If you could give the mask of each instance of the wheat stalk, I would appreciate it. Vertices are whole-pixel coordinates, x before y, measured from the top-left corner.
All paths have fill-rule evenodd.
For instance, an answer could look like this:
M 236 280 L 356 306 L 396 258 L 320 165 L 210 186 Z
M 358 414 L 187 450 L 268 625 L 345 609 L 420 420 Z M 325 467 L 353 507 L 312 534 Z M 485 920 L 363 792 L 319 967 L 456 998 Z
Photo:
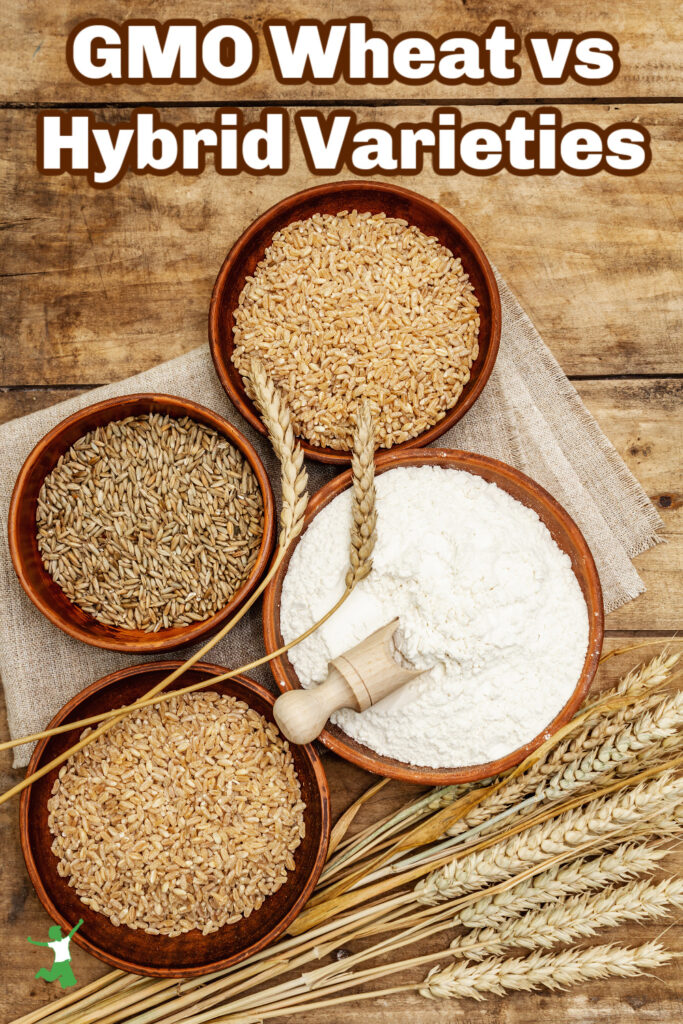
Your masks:
M 490 796 L 485 795 L 482 801 L 446 831 L 447 835 L 457 835 L 481 824 L 513 804 L 564 765 L 587 751 L 601 746 L 607 737 L 660 700 L 658 693 L 650 693 L 643 702 L 629 703 L 607 714 L 600 714 L 601 706 L 614 698 L 628 693 L 635 694 L 657 689 L 667 682 L 680 657 L 678 653 L 670 655 L 666 650 L 649 662 L 630 671 L 595 703 L 582 709 L 576 717 L 582 717 L 591 710 L 600 717 L 596 725 L 592 716 L 579 734 L 570 734 L 548 750 L 544 758 L 531 765 L 526 771 L 507 782 L 504 789 L 494 790 L 494 784 L 505 782 L 505 776 L 470 784 L 444 787 L 435 791 L 429 802 L 430 809 L 437 812 L 451 805 L 476 787 L 492 788 Z
M 202 1024 L 210 1019 L 217 1024 L 261 1024 L 265 1020 L 291 1016 L 294 1008 L 298 1014 L 313 1010 L 328 1010 L 332 1007 L 368 999 L 378 999 L 399 993 L 418 992 L 426 998 L 472 998 L 480 1000 L 491 994 L 503 995 L 508 991 L 531 991 L 538 988 L 560 989 L 592 980 L 600 980 L 611 976 L 631 977 L 670 963 L 674 955 L 655 942 L 650 942 L 634 949 L 613 944 L 592 947 L 588 949 L 572 949 L 553 954 L 534 953 L 524 958 L 511 959 L 491 958 L 476 964 L 456 963 L 444 969 L 434 968 L 423 982 L 405 984 L 332 998 L 313 998 L 307 993 L 252 1012 L 209 1017 L 200 1015 L 187 1018 L 187 1024 Z M 348 987 L 345 981 L 326 991 Z
M 612 882 L 622 881 L 653 870 L 667 852 L 647 845 L 626 843 L 609 852 L 592 859 L 583 858 L 564 864 L 560 864 L 495 895 L 484 896 L 477 901 L 465 907 L 457 914 L 455 922 L 471 929 L 493 928 L 506 920 L 541 905 L 571 895 L 599 889 Z
M 322 994 L 364 984 L 369 981 L 441 958 L 446 953 L 471 956 L 488 954 L 488 945 L 495 949 L 507 945 L 549 945 L 551 941 L 564 941 L 576 934 L 592 934 L 597 928 L 614 926 L 624 920 L 639 920 L 660 916 L 683 901 L 683 881 L 671 879 L 656 885 L 642 882 L 588 897 L 583 896 L 566 900 L 557 908 L 544 906 L 539 914 L 528 914 L 507 924 L 501 942 L 497 931 L 475 933 L 443 950 L 361 971 L 349 971 L 351 965 L 413 943 L 437 931 L 452 927 L 452 922 L 441 923 L 434 928 L 412 934 L 405 932 L 398 940 L 386 941 L 352 956 L 341 963 L 334 963 L 302 975 L 290 981 L 237 1000 L 225 998 L 225 993 L 203 1004 L 188 1020 L 188 1024 L 199 1024 L 224 1018 L 215 1016 L 225 1010 L 235 1019 L 248 1012 L 267 1017 L 274 1008 L 288 1006 L 292 1008 L 309 998 L 312 990 Z M 322 957 L 328 950 L 326 945 L 318 951 Z M 182 1018 L 175 1015 L 170 1018 L 171 1023 Z
M 280 516 L 280 527 L 279 546 L 283 550 L 301 531 L 308 501 L 307 480 L 303 452 L 295 438 L 290 409 L 283 395 L 267 374 L 259 360 L 252 359 L 247 375 L 251 393 L 268 433 L 271 444 L 280 462 L 281 476 L 282 506 Z
M 663 811 L 668 803 L 676 803 L 683 793 L 683 781 L 666 773 L 661 776 L 641 783 L 632 789 L 597 799 L 587 806 L 566 811 L 488 848 L 452 860 L 416 883 L 415 891 L 420 902 L 431 903 L 443 901 L 522 872 L 528 866 L 543 859 L 550 853 L 569 851 L 590 839 L 606 837 L 629 826 L 634 826 Z
M 642 771 L 641 759 L 646 761 L 648 768 L 662 767 L 677 745 L 667 746 L 669 742 L 675 740 L 680 734 L 670 735 L 670 731 L 677 723 L 681 701 L 674 698 L 664 709 L 657 727 L 653 728 L 650 720 L 646 718 L 638 735 L 624 737 L 624 746 L 639 757 L 629 757 L 629 750 L 622 751 L 620 757 L 606 758 L 604 750 L 599 751 L 600 760 L 588 755 L 581 766 L 571 765 L 561 786 L 552 794 L 553 802 L 577 792 L 582 793 L 591 783 L 599 785 L 601 775 L 607 775 L 609 780 L 615 778 L 627 779 Z M 456 835 L 414 855 L 396 861 L 396 855 L 390 858 L 391 866 L 374 872 L 367 873 L 366 884 L 384 878 L 387 874 L 439 861 L 442 865 L 446 852 L 457 846 L 471 845 L 477 835 L 492 836 L 506 818 L 508 828 L 513 827 L 518 830 L 520 821 L 531 823 L 539 814 L 538 808 L 546 796 L 543 784 L 538 791 L 520 802 L 511 804 L 491 817 L 487 814 L 477 815 L 478 805 L 474 809 L 474 814 L 465 816 L 462 820 L 470 827 L 465 831 L 454 829 Z M 507 803 L 506 793 L 511 791 L 519 797 L 513 777 L 505 787 L 493 794 L 494 802 L 479 804 L 492 811 L 498 795 L 502 804 Z M 658 729 L 665 738 L 653 738 Z M 621 766 L 622 772 L 616 772 L 616 766 Z M 484 819 L 478 824 L 474 824 L 480 817 Z M 498 785 L 503 786 L 505 778 Z M 555 782 L 556 775 L 550 781 Z
M 580 937 L 591 937 L 601 929 L 615 927 L 625 922 L 639 922 L 660 918 L 683 906 L 683 879 L 667 878 L 655 884 L 647 879 L 609 888 L 597 892 L 579 893 L 542 906 L 533 913 L 526 913 L 489 927 L 481 928 L 452 940 L 449 950 L 453 955 L 475 959 L 501 953 L 510 948 L 519 947 L 530 950 L 566 944 Z M 385 942 L 355 955 L 337 970 L 347 970 L 351 964 L 422 940 L 459 922 L 457 917 L 451 922 L 441 922 L 410 935 L 409 931 L 392 943 Z M 318 986 L 318 978 L 327 979 L 335 970 L 334 965 L 305 976 L 310 988 Z M 385 969 L 388 974 L 403 969 L 408 963 L 404 961 L 389 965 Z M 441 951 L 418 958 L 422 962 L 443 956 Z M 360 983 L 366 978 L 357 973 L 350 978 L 350 983 Z M 578 885 L 586 881 L 579 876 Z M 594 878 L 586 884 L 595 884 Z
M 599 843 L 603 851 L 613 845 L 613 850 L 594 857 L 596 843 L 590 843 L 568 855 L 549 858 L 527 869 L 522 873 L 489 888 L 479 897 L 476 893 L 426 907 L 416 912 L 412 907 L 400 908 L 377 923 L 366 925 L 358 935 L 364 937 L 380 932 L 401 931 L 407 936 L 426 924 L 428 930 L 422 934 L 432 934 L 441 927 L 440 922 L 447 922 L 446 926 L 458 925 L 471 929 L 492 927 L 520 914 L 566 896 L 600 889 L 609 883 L 631 880 L 640 874 L 650 873 L 660 860 L 666 855 L 666 851 L 639 843 L 616 844 L 609 840 Z M 677 833 L 680 828 L 680 816 L 674 821 L 655 819 L 646 827 L 659 836 Z
M 62 1016 L 61 1011 L 66 1009 L 71 1005 L 77 1002 L 80 1009 L 88 1006 L 99 999 L 106 999 L 112 994 L 136 984 L 141 980 L 139 976 L 126 973 L 120 970 L 114 970 L 89 984 L 54 1001 L 38 1008 L 15 1020 L 12 1024 L 35 1024 L 47 1017 Z
M 376 538 L 376 518 L 374 472 L 375 435 L 373 421 L 369 403 L 362 401 L 357 410 L 353 437 L 352 468 L 352 513 L 350 563 L 345 582 L 348 589 L 352 589 L 357 583 L 368 575 L 372 567 L 372 555 Z
M 435 789 L 414 801 L 405 805 L 399 810 L 338 845 L 336 855 L 328 860 L 320 882 L 327 881 L 331 875 L 354 862 L 369 855 L 373 849 L 380 849 L 399 831 L 416 823 L 433 813 L 450 805 L 456 800 L 480 784 L 480 783 L 452 785 Z
M 641 714 L 660 699 L 655 692 L 646 697 L 647 704 L 630 703 L 601 718 L 596 725 L 591 718 L 579 734 L 570 734 L 553 746 L 546 755 L 500 789 L 495 790 L 462 818 L 447 829 L 447 835 L 455 836 L 482 824 L 495 815 L 518 802 L 525 794 L 533 791 L 556 773 L 559 768 L 593 750 L 600 748 L 608 737 Z M 679 654 L 668 655 L 664 652 L 647 663 L 631 671 L 611 690 L 604 694 L 592 707 L 597 715 L 601 706 L 616 697 L 644 693 L 658 688 L 668 681 L 671 673 L 679 659 Z
M 566 944 L 577 938 L 593 936 L 599 929 L 614 927 L 627 921 L 632 922 L 658 918 L 683 905 L 683 879 L 668 878 L 656 883 L 645 880 L 634 881 L 622 886 L 613 886 L 596 893 L 574 895 L 544 906 L 535 913 L 526 913 L 499 926 L 492 926 L 477 930 L 464 938 L 459 937 L 451 943 L 451 948 L 456 954 L 475 958 L 483 955 L 500 953 L 511 947 L 532 949 L 540 947 L 548 949 L 556 945 Z
M 641 714 L 633 721 L 607 739 L 595 750 L 582 755 L 570 762 L 556 774 L 543 782 L 535 789 L 538 799 L 557 799 L 595 782 L 600 775 L 614 771 L 627 760 L 644 749 L 651 748 L 662 740 L 676 733 L 683 723 L 683 690 Z
M 364 973 L 349 975 L 349 969 L 364 960 L 377 958 L 407 945 L 412 945 L 456 925 L 475 926 L 476 932 L 453 941 L 450 948 L 459 956 L 489 955 L 511 945 L 550 945 L 571 939 L 570 928 L 574 928 L 577 936 L 592 934 L 598 927 L 611 927 L 625 920 L 641 920 L 660 916 L 683 903 L 683 880 L 671 879 L 654 885 L 647 880 L 602 893 L 593 894 L 609 882 L 622 881 L 653 868 L 665 854 L 661 851 L 625 844 L 616 851 L 591 861 L 578 860 L 561 867 L 557 865 L 495 893 L 496 903 L 490 894 L 464 906 L 453 916 L 449 908 L 430 908 L 426 920 L 424 914 L 384 921 L 384 931 L 403 930 L 397 938 L 387 938 L 350 956 L 340 964 L 332 964 L 303 975 L 307 989 L 329 983 L 331 977 L 342 972 L 358 985 L 366 978 Z M 385 966 L 386 973 L 404 969 L 405 962 Z M 443 954 L 437 953 L 418 958 L 422 964 Z M 251 997 L 245 1005 L 256 1006 L 257 997 Z M 372 934 L 374 925 L 356 937 Z M 534 908 L 536 913 L 525 913 Z
M 491 958 L 474 965 L 457 962 L 443 969 L 436 968 L 428 975 L 420 989 L 421 995 L 432 998 L 467 998 L 482 999 L 488 994 L 503 995 L 508 991 L 531 991 L 538 988 L 559 989 L 584 982 L 615 976 L 623 977 L 632 976 L 669 963 L 673 956 L 655 941 L 636 948 L 628 948 L 613 944 L 594 946 L 588 949 L 571 949 L 552 954 L 532 953 L 529 957 L 510 959 Z
M 448 953 L 475 958 L 516 946 L 532 949 L 538 946 L 546 947 L 570 941 L 576 937 L 593 935 L 598 929 L 615 926 L 625 921 L 640 921 L 659 917 L 670 912 L 672 907 L 683 905 L 683 880 L 667 879 L 659 883 L 638 882 L 594 894 L 571 897 L 553 906 L 545 906 L 537 913 L 511 920 L 498 932 L 495 928 L 481 930 L 451 944 Z M 428 933 L 421 933 L 388 945 L 382 942 L 375 948 L 357 954 L 344 964 L 333 964 L 283 984 L 236 1001 L 221 1002 L 222 1008 L 236 1019 L 245 1011 L 268 1017 L 271 1009 L 295 1006 L 308 998 L 311 990 L 326 992 L 352 987 L 442 957 L 444 950 L 362 971 L 349 972 L 348 965 L 416 941 Z M 213 1006 L 189 1017 L 188 1024 L 198 1024 L 215 1019 L 221 1007 Z M 433 930 L 450 927 L 448 923 Z
M 335 885 L 314 897 L 290 928 L 292 934 L 297 935 L 336 915 L 382 897 L 392 890 L 417 882 L 465 856 L 500 845 L 523 832 L 529 833 L 530 829 L 575 809 L 624 791 L 632 791 L 638 786 L 655 778 L 671 780 L 672 772 L 683 766 L 683 755 L 622 780 L 610 780 L 596 789 L 540 811 L 530 818 L 526 818 L 505 829 L 503 835 L 493 834 L 482 839 L 473 834 L 478 830 L 432 846 L 407 862 L 390 865 L 383 873 L 388 876 L 375 881 L 372 870 L 376 865 L 376 859 L 358 873 L 344 880 L 342 892 L 335 892 Z M 434 816 L 437 820 L 430 820 L 398 840 L 398 848 L 405 850 L 434 843 L 441 831 L 440 816 L 453 811 L 449 808 Z M 639 828 L 644 829 L 646 821 L 656 814 L 662 814 L 675 804 L 675 795 L 666 808 L 666 796 L 662 794 L 659 805 L 654 802 L 647 815 L 644 809 L 640 809 Z M 460 839 L 471 840 L 454 854 L 449 847 Z M 589 842 L 604 846 L 602 836 L 591 836 Z M 476 790 L 464 798 L 465 802 L 476 801 L 478 794 Z

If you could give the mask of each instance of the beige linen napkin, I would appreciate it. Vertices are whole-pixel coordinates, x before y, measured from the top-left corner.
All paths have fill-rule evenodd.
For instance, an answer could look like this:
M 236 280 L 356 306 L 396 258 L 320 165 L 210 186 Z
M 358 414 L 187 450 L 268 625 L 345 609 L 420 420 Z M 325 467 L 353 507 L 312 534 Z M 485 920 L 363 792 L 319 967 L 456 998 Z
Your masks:
M 576 520 L 591 548 L 601 576 L 606 612 L 617 608 L 645 590 L 630 560 L 657 542 L 661 520 L 646 495 L 600 429 L 503 280 L 498 276 L 503 314 L 501 348 L 495 369 L 479 400 L 463 419 L 436 443 L 441 447 L 461 448 L 498 458 L 521 469 L 550 491 Z M 90 648 L 53 627 L 28 601 L 13 572 L 4 528 L 0 549 L 0 671 L 4 684 L 10 731 L 13 737 L 39 731 L 65 702 L 87 684 L 116 669 L 145 659 Z M 95 401 L 136 392 L 174 393 L 212 408 L 231 421 L 248 436 L 262 456 L 277 493 L 278 467 L 266 441 L 248 426 L 232 406 L 219 383 L 206 346 L 143 373 L 0 426 L 0 518 L 5 525 L 13 483 L 27 455 L 41 437 L 66 416 Z M 254 608 L 211 653 L 209 661 L 237 668 L 263 653 L 259 607 Z M 317 489 L 335 473 L 334 469 L 309 462 L 311 489 Z M 27 765 L 31 747 L 25 745 L 15 750 L 15 767 Z M 267 665 L 252 674 L 263 682 L 272 682 Z

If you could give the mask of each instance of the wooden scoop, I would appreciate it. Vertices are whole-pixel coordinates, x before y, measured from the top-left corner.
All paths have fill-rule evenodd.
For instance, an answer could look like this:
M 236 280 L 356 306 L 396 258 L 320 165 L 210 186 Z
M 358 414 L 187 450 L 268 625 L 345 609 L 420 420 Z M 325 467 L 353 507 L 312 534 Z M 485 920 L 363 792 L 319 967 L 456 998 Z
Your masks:
M 360 712 L 365 710 L 420 674 L 420 670 L 406 669 L 397 661 L 393 639 L 399 620 L 397 618 L 369 636 L 352 649 L 329 662 L 329 675 L 323 684 L 307 690 L 299 689 L 283 693 L 274 703 L 274 717 L 281 731 L 287 739 L 296 744 L 309 743 L 318 737 L 333 712 L 347 707 Z

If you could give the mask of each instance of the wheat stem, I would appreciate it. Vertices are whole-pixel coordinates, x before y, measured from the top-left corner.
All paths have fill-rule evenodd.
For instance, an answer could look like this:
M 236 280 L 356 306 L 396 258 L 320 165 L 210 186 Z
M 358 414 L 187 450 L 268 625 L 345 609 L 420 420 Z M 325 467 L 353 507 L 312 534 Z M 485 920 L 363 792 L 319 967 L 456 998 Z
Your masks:
M 79 1002 L 79 1006 L 88 1006 L 94 999 L 102 998 L 134 983 L 138 980 L 138 975 L 131 975 L 119 970 L 115 970 L 78 990 L 70 993 L 56 1001 L 47 1004 L 15 1020 L 12 1024 L 36 1024 L 51 1015 L 53 1020 L 62 1015 L 62 1011 L 66 1009 L 75 1002 Z
M 510 945 L 525 945 L 530 948 L 534 936 L 539 936 L 535 945 L 551 946 L 577 936 L 590 935 L 598 928 L 613 926 L 625 920 L 641 920 L 660 916 L 671 907 L 683 905 L 683 880 L 669 879 L 657 884 L 644 880 L 600 893 L 593 893 L 610 881 L 620 881 L 652 868 L 665 853 L 658 851 L 639 852 L 638 847 L 627 845 L 594 861 L 582 860 L 552 867 L 528 880 L 517 883 L 498 893 L 496 905 L 492 902 L 495 897 L 483 897 L 463 908 L 453 916 L 450 910 L 435 914 L 432 919 L 403 930 L 398 938 L 384 940 L 351 956 L 342 963 L 329 965 L 305 976 L 308 987 L 316 987 L 319 981 L 363 961 L 424 940 L 439 932 L 470 921 L 479 921 L 477 930 L 450 945 L 460 955 L 495 953 Z M 535 914 L 525 913 L 534 907 L 539 911 Z
M 379 843 L 407 824 L 412 825 L 424 817 L 449 805 L 474 788 L 474 784 L 444 786 L 430 791 L 425 795 L 401 808 L 401 809 L 357 834 L 349 840 L 339 845 L 337 854 L 329 860 L 321 877 L 321 882 L 326 880 L 330 875 L 338 872 L 344 864 L 367 854 Z
M 683 880 L 667 879 L 659 883 L 637 882 L 600 893 L 576 896 L 511 921 L 498 934 L 493 928 L 472 933 L 466 941 L 456 940 L 449 949 L 450 954 L 477 956 L 489 952 L 498 952 L 511 946 L 548 947 L 581 936 L 590 936 L 601 928 L 615 926 L 627 920 L 633 921 L 659 917 L 683 903 Z M 405 935 L 393 942 L 380 944 L 375 950 L 361 952 L 344 965 L 333 964 L 240 1000 L 221 1004 L 233 1015 L 249 1011 L 267 1016 L 269 1010 L 286 1005 L 292 1007 L 306 998 L 311 990 L 327 991 L 364 984 L 369 980 L 441 958 L 445 951 L 439 951 L 373 968 L 349 973 L 350 963 L 410 944 L 451 925 L 447 923 L 412 936 Z M 201 1024 L 214 1018 L 221 1006 L 191 1014 L 186 1024 Z M 335 980 L 333 975 L 343 971 L 344 977 Z M 173 1017 L 169 1024 L 181 1018 Z

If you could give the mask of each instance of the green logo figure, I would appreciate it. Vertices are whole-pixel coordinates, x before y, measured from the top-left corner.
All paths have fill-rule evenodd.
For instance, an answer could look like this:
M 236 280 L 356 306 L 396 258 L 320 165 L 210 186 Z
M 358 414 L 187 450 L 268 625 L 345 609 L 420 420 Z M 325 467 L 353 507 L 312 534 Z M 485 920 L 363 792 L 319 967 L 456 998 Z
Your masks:
M 59 980 L 62 989 L 74 986 L 77 983 L 70 964 L 71 959 L 69 949 L 71 938 L 83 923 L 82 917 L 65 938 L 59 925 L 51 926 L 48 934 L 51 941 L 45 942 L 39 942 L 28 937 L 27 941 L 36 946 L 42 946 L 52 948 L 55 959 L 52 969 L 40 968 L 35 975 L 35 979 L 43 979 L 48 982 Z

